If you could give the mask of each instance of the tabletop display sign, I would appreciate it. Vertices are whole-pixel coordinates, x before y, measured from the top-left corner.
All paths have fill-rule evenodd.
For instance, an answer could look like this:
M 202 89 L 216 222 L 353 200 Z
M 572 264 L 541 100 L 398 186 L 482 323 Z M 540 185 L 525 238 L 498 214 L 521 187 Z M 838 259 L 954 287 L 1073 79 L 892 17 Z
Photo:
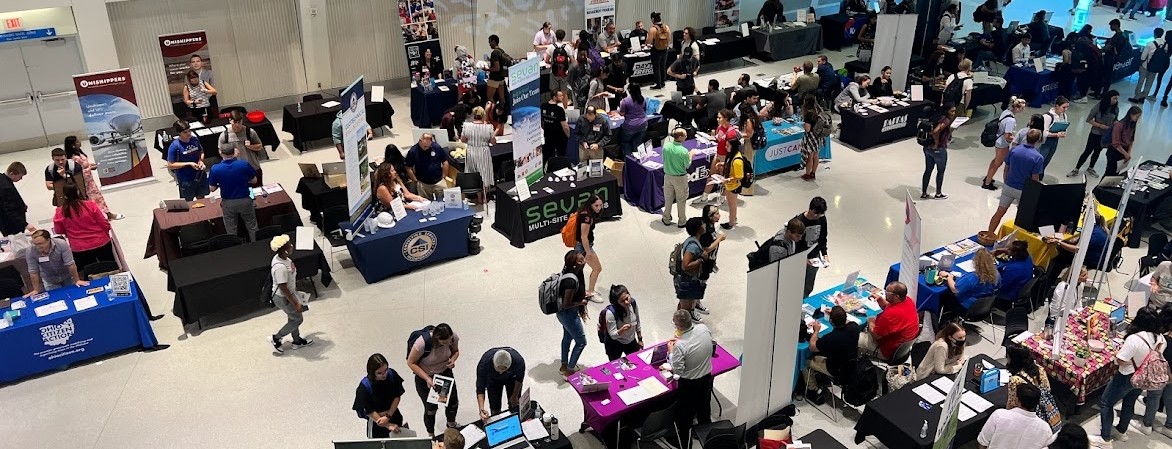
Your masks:
M 434 0 L 414 0 L 409 2 L 401 0 L 398 4 L 398 11 L 409 69 L 409 73 L 413 81 L 422 79 L 426 76 L 443 79 L 443 56 L 439 38 L 437 11 L 434 4 Z
M 941 407 L 941 413 L 936 430 L 933 449 L 945 449 L 950 448 L 957 431 L 959 409 L 961 405 L 968 370 L 966 365 L 966 369 L 961 369 L 958 373 Z
M 407 215 L 405 207 L 402 198 L 395 198 L 391 203 L 391 210 L 394 218 L 397 221 L 404 219 Z
M 529 188 L 529 184 L 526 178 L 522 177 L 516 177 L 515 182 L 516 190 L 519 201 L 523 202 L 527 200 L 531 197 L 531 193 Z
M 350 218 L 352 223 L 357 223 L 367 208 L 371 199 L 369 169 L 370 171 L 369 157 L 366 138 L 369 127 L 366 117 L 363 77 L 360 77 L 342 92 L 341 116 L 346 176 L 346 187 Z
M 448 188 L 443 190 L 445 208 L 461 208 L 463 204 L 463 201 L 461 197 L 461 190 L 458 186 L 453 188 Z
M 903 240 L 899 279 L 907 288 L 907 298 L 917 298 L 919 269 L 919 260 L 921 241 L 921 219 L 910 192 L 905 190 L 905 227 L 903 235 Z
M 540 110 L 540 58 L 533 58 L 509 67 L 509 91 L 513 106 L 511 114 L 514 131 L 513 154 L 516 176 L 525 178 L 528 184 L 532 184 L 543 176 L 543 160 L 540 146 L 543 141 L 543 135 Z
M 163 61 L 169 96 L 174 104 L 183 103 L 183 87 L 187 80 L 187 74 L 192 71 L 196 72 L 199 77 L 200 81 L 216 86 L 206 31 L 200 30 L 173 34 L 158 35 L 158 40 Z
M 131 275 L 128 273 L 120 273 L 109 276 L 109 285 L 112 296 L 125 297 L 131 295 Z
M 616 4 L 615 0 L 585 0 L 585 14 L 586 28 L 588 32 L 595 36 L 603 32 L 607 25 L 615 24 L 615 18 Z M 577 34 L 572 37 L 576 38 Z
M 154 180 L 142 126 L 141 113 L 137 105 L 130 69 L 120 69 L 111 71 L 74 75 L 73 81 L 92 150 L 93 162 L 98 165 L 96 172 L 104 186 L 141 180 Z
M 603 176 L 604 165 L 603 164 L 603 160 L 599 159 L 593 159 L 589 161 L 589 177 L 594 178 L 599 178 Z

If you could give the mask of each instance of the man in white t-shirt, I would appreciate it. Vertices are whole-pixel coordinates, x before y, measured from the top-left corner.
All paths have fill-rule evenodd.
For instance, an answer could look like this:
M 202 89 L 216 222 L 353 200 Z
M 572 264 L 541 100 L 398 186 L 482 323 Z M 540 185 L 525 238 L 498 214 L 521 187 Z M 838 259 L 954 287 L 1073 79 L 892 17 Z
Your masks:
M 1000 409 L 993 412 L 982 428 L 977 438 L 978 445 L 982 449 L 1045 449 L 1055 438 L 1048 423 L 1041 419 L 1035 412 L 1040 400 L 1040 390 L 1032 384 L 1021 384 L 1016 389 L 1019 407 L 1011 409 Z
M 1022 36 L 1020 42 L 1011 49 L 1011 55 L 1013 64 L 1021 64 L 1029 62 L 1031 58 L 1031 48 L 1030 46 L 1032 39 L 1028 34 Z
M 958 66 L 958 73 L 950 76 L 946 79 L 945 86 L 945 92 L 948 92 L 948 87 L 954 80 L 959 79 L 963 82 L 961 100 L 956 103 L 958 116 L 963 115 L 970 116 L 972 93 L 974 86 L 974 81 L 972 71 L 972 61 L 966 58 L 961 60 Z M 944 101 L 956 101 L 952 98 L 945 98 Z
M 535 52 L 542 54 L 547 51 L 548 48 L 555 43 L 555 36 L 550 22 L 544 22 L 541 29 L 535 35 L 532 43 Z

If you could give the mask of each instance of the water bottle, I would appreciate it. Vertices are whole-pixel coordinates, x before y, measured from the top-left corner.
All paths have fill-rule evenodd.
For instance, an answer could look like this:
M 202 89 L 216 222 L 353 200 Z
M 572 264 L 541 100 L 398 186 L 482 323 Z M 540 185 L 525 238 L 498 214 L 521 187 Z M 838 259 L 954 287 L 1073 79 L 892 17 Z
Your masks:
M 297 105 L 297 112 L 300 113 L 302 112 L 302 106 L 301 102 L 298 102 Z
M 558 425 L 558 421 L 556 417 L 551 420 L 550 429 L 550 438 L 555 441 L 559 439 Z
M 920 438 L 926 438 L 927 436 L 928 426 L 928 422 L 924 419 L 923 424 L 920 433 Z

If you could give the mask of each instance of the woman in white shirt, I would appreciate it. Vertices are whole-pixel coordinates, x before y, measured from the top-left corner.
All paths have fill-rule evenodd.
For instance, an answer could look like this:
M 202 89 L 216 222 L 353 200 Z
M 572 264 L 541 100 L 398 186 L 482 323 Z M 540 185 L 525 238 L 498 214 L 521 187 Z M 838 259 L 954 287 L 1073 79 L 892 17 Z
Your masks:
M 1042 144 L 1038 148 L 1044 157 L 1044 171 L 1051 161 L 1055 153 L 1060 139 L 1064 139 L 1067 135 L 1066 130 L 1069 125 L 1069 121 L 1066 113 L 1069 107 L 1069 101 L 1064 97 L 1060 96 L 1055 99 L 1055 106 L 1050 109 L 1047 113 L 1043 114 L 1044 125 L 1043 132 L 1044 139 Z
M 1100 419 L 1101 429 L 1100 438 L 1109 445 L 1112 440 L 1117 438 L 1121 441 L 1127 441 L 1126 431 L 1134 415 L 1134 406 L 1137 399 L 1143 391 L 1133 386 L 1132 379 L 1137 367 L 1141 364 L 1152 350 L 1163 351 L 1167 344 L 1162 332 L 1162 328 L 1157 309 L 1150 307 L 1144 307 L 1139 310 L 1128 328 L 1126 337 L 1116 356 L 1117 370 L 1104 390 L 1100 402 Z M 1122 400 L 1122 404 L 1118 424 L 1112 427 L 1114 420 L 1114 406 Z
M 610 305 L 603 311 L 605 322 L 599 324 L 604 327 L 606 334 L 603 342 L 608 360 L 615 360 L 624 355 L 629 355 L 643 349 L 643 341 L 637 305 L 626 287 L 622 285 L 613 285 L 610 290 Z
M 1016 114 L 1023 112 L 1026 106 L 1026 100 L 1016 97 L 1011 97 L 1008 108 L 1003 111 L 999 117 L 998 126 L 998 136 L 994 146 L 995 154 L 989 165 L 986 176 L 982 183 L 982 188 L 992 191 L 996 189 L 994 178 L 996 171 L 1001 168 L 1008 153 L 1015 135 L 1016 123 Z
M 967 336 L 964 328 L 952 321 L 943 326 L 937 334 L 925 357 L 918 366 L 916 370 L 916 379 L 923 379 L 933 374 L 951 375 L 957 373 L 965 366 L 967 359 L 964 353 Z
M 858 74 L 855 78 L 838 96 L 835 100 L 834 106 L 837 111 L 841 112 L 844 105 L 849 108 L 858 103 L 870 103 L 870 96 L 867 90 L 871 83 L 871 78 L 865 74 Z

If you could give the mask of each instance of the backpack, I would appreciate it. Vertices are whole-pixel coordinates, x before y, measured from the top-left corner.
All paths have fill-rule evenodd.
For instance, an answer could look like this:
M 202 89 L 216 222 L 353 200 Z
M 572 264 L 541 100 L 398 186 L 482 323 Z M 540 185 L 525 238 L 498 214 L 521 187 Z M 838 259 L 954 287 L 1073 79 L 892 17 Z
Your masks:
M 669 255 L 668 268 L 669 274 L 674 277 L 682 273 L 682 253 L 684 245 L 684 241 L 674 245 L 673 249 Z
M 919 145 L 926 147 L 930 147 L 935 145 L 935 137 L 933 136 L 934 122 L 928 119 L 921 118 L 917 124 L 916 133 L 916 140 Z
M 566 247 L 572 248 L 576 246 L 579 229 L 578 228 L 578 212 L 573 212 L 568 218 L 561 231 L 562 240 Z
M 986 147 L 994 147 L 998 138 L 1000 135 L 1000 123 L 1008 116 L 1003 116 L 1001 117 L 990 121 L 985 124 L 980 137 L 980 143 Z
M 1143 341 L 1149 346 L 1149 353 L 1144 359 L 1136 368 L 1132 378 L 1132 383 L 1134 387 L 1145 391 L 1153 391 L 1162 390 L 1167 384 L 1169 380 L 1169 366 L 1163 354 L 1163 345 L 1157 344 L 1155 348 L 1145 340 Z
M 540 284 L 538 292 L 539 307 L 543 314 L 548 315 L 556 313 L 561 310 L 562 297 L 561 292 L 560 285 L 563 279 L 568 278 L 572 279 L 577 282 L 576 276 L 568 273 L 562 273 L 558 272 L 553 274 L 548 277 Z
M 964 95 L 964 81 L 970 78 L 962 78 L 958 76 L 954 76 L 953 80 L 945 87 L 942 98 L 942 105 L 946 102 L 951 102 L 955 105 L 959 105 L 963 99 Z
M 563 44 L 559 45 L 555 43 L 550 63 L 552 76 L 563 78 L 567 76 L 571 61 L 569 53 L 567 50 L 567 45 Z
M 852 371 L 852 375 L 849 379 L 845 379 L 842 398 L 845 402 L 854 406 L 862 406 L 874 398 L 877 394 L 879 388 L 877 368 L 865 357 L 861 357 L 857 361 Z
M 755 180 L 755 174 L 751 164 L 743 155 L 739 155 L 737 158 L 741 160 L 743 164 L 743 176 L 740 182 L 742 188 L 746 188 L 751 187 Z M 764 135 L 764 133 L 762 132 L 758 134 Z
M 654 49 L 659 50 L 665 50 L 670 47 L 671 31 L 669 27 L 663 23 L 658 25 L 653 25 L 657 30 L 657 34 L 656 38 L 652 44 Z
M 811 127 L 811 131 L 816 138 L 821 140 L 828 136 L 832 132 L 833 126 L 833 120 L 828 110 L 820 108 L 818 111 L 817 120 Z
M 754 132 L 750 143 L 754 149 L 764 149 L 767 143 L 767 136 L 760 119 L 755 112 L 750 114 L 749 114 L 752 124 Z
M 434 329 L 434 325 L 427 325 L 422 329 L 411 332 L 407 341 L 407 353 L 406 357 L 408 358 L 412 348 L 413 344 L 418 338 L 422 338 L 424 343 L 424 348 L 420 358 L 421 359 L 429 355 L 432 350 L 432 345 L 431 334 Z
M 1147 70 L 1150 72 L 1165 72 L 1172 64 L 1172 55 L 1169 54 L 1168 47 L 1168 42 L 1165 42 L 1163 46 L 1157 46 L 1147 63 Z
M 763 245 L 755 241 L 757 249 L 747 255 L 749 272 L 751 271 L 769 264 L 773 261 L 770 255 L 772 248 L 781 244 L 777 239 L 772 237 L 765 241 L 767 242 Z
M 370 412 L 363 407 L 359 406 L 355 411 L 359 419 L 368 420 Z M 360 381 L 360 385 L 364 387 L 369 394 L 373 395 L 373 390 L 372 386 L 368 377 L 364 376 Z M 394 371 L 388 370 L 388 381 L 393 372 Z
M 599 342 L 605 344 L 610 337 L 606 325 L 606 314 L 608 311 L 613 314 L 614 312 L 614 305 L 609 305 L 600 312 L 598 319 L 597 332 Z M 636 301 L 632 298 L 631 302 L 633 311 L 637 318 L 638 314 L 638 309 Z

